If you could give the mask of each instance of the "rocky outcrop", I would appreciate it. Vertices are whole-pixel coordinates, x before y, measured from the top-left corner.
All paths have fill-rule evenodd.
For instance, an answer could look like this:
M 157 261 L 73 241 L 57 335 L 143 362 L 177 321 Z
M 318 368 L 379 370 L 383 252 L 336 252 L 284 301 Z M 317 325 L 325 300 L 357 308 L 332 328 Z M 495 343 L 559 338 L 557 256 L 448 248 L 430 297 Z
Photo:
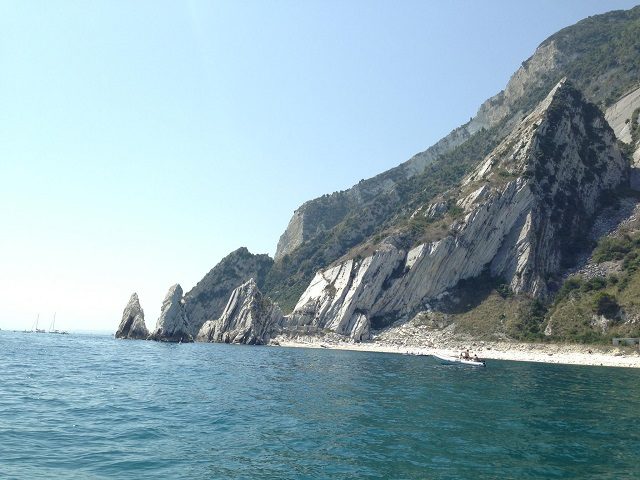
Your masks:
M 171 287 L 166 295 L 162 305 L 161 313 L 154 330 L 148 339 L 165 342 L 192 342 L 193 338 L 190 332 L 191 330 L 182 299 L 183 291 L 180 285 L 176 284 Z
M 640 87 L 628 93 L 606 110 L 605 117 L 614 131 L 617 138 L 622 142 L 628 145 L 632 156 L 632 169 L 630 177 L 630 186 L 636 190 L 640 190 L 640 127 L 639 123 L 640 109 Z
M 253 278 L 259 286 L 263 285 L 264 280 L 274 261 L 267 255 L 255 255 L 250 253 L 247 248 L 241 247 L 224 258 L 191 290 L 184 296 L 184 307 L 189 321 L 191 335 L 195 337 L 203 324 L 208 320 L 215 320 L 220 317 L 232 292 L 235 288 Z
M 618 139 L 625 143 L 631 143 L 632 139 L 632 134 L 631 130 L 632 122 L 631 122 L 634 111 L 640 108 L 640 87 L 628 93 L 615 103 L 608 108 L 605 113 L 605 117 L 612 128 Z
M 133 293 L 123 312 L 123 316 L 115 335 L 116 338 L 131 339 L 145 339 L 148 337 L 149 333 L 144 320 L 144 312 L 140 305 L 137 293 Z
M 195 340 L 203 342 L 238 343 L 256 345 L 266 344 L 283 319 L 282 313 L 279 307 L 262 294 L 253 278 L 234 290 L 220 318 L 216 320 L 209 320 L 203 324 Z
M 311 325 L 332 330 L 359 340 L 368 338 L 372 319 L 405 316 L 427 307 L 429 302 L 444 294 L 461 280 L 476 277 L 488 270 L 493 277 L 503 278 L 513 291 L 535 295 L 546 295 L 548 278 L 561 270 L 562 261 L 570 258 L 571 250 L 581 239 L 604 194 L 627 181 L 628 167 L 616 145 L 614 134 L 596 106 L 585 102 L 581 93 L 563 80 L 551 91 L 547 97 L 451 194 L 465 216 L 451 223 L 448 235 L 441 240 L 419 245 L 408 251 L 388 243 L 381 245 L 374 254 L 361 260 L 351 259 L 317 273 L 287 321 L 293 325 Z

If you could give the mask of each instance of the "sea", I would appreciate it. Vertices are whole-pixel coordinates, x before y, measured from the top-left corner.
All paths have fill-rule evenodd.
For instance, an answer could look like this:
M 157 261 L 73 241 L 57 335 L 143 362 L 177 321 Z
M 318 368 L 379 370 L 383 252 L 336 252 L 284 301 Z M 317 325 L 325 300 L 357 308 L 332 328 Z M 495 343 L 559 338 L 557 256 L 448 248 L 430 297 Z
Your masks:
M 555 479 L 640 479 L 640 370 L 488 360 L 486 368 L 442 364 L 432 357 L 333 350 L 203 344 L 167 344 L 143 341 L 117 340 L 109 336 L 36 334 L 0 331 L 0 479 Z

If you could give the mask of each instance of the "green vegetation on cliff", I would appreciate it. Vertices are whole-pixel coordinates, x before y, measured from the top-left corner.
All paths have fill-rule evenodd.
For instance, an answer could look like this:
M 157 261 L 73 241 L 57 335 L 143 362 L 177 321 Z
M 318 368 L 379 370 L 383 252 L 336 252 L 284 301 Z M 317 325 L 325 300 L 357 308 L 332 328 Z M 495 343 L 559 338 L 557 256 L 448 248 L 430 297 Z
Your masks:
M 398 235 L 399 241 L 410 247 L 428 233 L 419 220 L 409 218 L 411 213 L 418 207 L 458 184 L 465 174 L 478 163 L 496 146 L 503 137 L 504 123 L 491 129 L 483 129 L 461 145 L 440 157 L 421 174 L 399 182 L 392 190 L 374 198 L 370 204 L 348 215 L 332 229 L 321 232 L 275 263 L 265 281 L 265 292 L 277 302 L 286 313 L 291 311 L 317 271 L 328 266 L 348 253 L 350 257 L 361 257 L 371 253 L 368 249 L 388 235 Z M 455 216 L 455 208 L 448 213 Z
M 563 68 L 564 74 L 575 82 L 577 87 L 589 98 L 596 103 L 607 106 L 613 103 L 639 82 L 640 76 L 640 6 L 626 11 L 621 10 L 590 17 L 561 30 L 547 39 L 543 44 L 555 42 L 559 50 L 568 57 Z
M 572 276 L 565 282 L 549 310 L 548 317 L 552 338 L 561 340 L 606 341 L 613 337 L 640 336 L 640 232 L 612 237 L 603 237 L 593 252 L 592 261 L 597 264 L 606 263 L 610 272 L 606 275 L 586 279 L 580 276 Z
M 531 111 L 561 78 L 566 77 L 590 100 L 602 106 L 608 105 L 637 84 L 640 75 L 640 6 L 627 11 L 617 11 L 588 18 L 553 35 L 543 42 L 542 46 L 554 42 L 558 52 L 558 63 L 549 70 L 540 72 L 538 80 L 511 102 L 509 112 L 498 125 L 477 132 L 456 148 L 437 157 L 422 173 L 408 179 L 403 177 L 400 170 L 394 168 L 376 178 L 394 182 L 394 187 L 389 190 L 382 190 L 371 187 L 372 179 L 361 181 L 357 202 L 347 191 L 324 196 L 306 203 L 305 222 L 310 223 L 310 237 L 296 249 L 277 261 L 265 279 L 264 286 L 266 293 L 281 305 L 284 311 L 290 311 L 317 271 L 345 258 L 365 256 L 371 253 L 379 242 L 390 235 L 405 248 L 422 241 L 437 240 L 448 233 L 448 226 L 458 213 L 453 207 L 436 221 L 430 221 L 421 216 L 410 217 L 414 211 L 455 186 L 467 172 L 478 164 L 508 133 L 513 120 Z M 510 173 L 505 170 L 502 175 L 506 180 Z M 571 201 L 570 193 L 565 196 L 564 201 Z

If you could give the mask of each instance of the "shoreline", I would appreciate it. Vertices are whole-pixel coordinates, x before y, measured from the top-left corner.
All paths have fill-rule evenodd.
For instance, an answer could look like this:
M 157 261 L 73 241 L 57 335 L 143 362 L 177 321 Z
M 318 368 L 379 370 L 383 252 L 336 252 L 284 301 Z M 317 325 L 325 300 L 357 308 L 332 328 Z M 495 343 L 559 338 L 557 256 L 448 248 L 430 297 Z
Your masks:
M 313 348 L 418 355 L 428 355 L 437 354 L 458 356 L 462 350 L 468 348 L 472 355 L 476 353 L 480 358 L 487 360 L 501 360 L 574 365 L 617 367 L 624 368 L 640 368 L 640 352 L 626 348 L 621 348 L 572 344 L 546 344 L 499 342 L 490 342 L 459 340 L 461 347 L 457 349 L 431 346 L 406 346 L 377 341 L 354 343 L 316 337 L 298 337 L 294 338 L 278 336 L 272 345 L 290 348 Z

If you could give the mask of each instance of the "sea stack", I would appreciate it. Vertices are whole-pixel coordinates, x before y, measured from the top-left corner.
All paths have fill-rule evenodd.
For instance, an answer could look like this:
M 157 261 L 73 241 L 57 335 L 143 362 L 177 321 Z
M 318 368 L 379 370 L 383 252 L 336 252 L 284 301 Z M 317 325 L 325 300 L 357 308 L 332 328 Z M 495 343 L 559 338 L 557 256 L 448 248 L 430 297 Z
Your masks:
M 252 277 L 251 279 L 234 290 L 220 318 L 216 320 L 210 320 L 204 323 L 197 336 L 197 341 L 204 342 L 217 342 L 259 345 L 267 343 L 274 331 L 282 321 L 283 315 L 279 307 L 261 293 Z
M 140 305 L 137 293 L 133 293 L 123 312 L 122 319 L 115 335 L 116 338 L 132 339 L 146 339 L 149 335 L 149 333 L 144 320 L 144 312 Z
M 190 328 L 183 301 L 183 290 L 179 284 L 175 284 L 169 290 L 164 299 L 160 316 L 158 319 L 155 330 L 148 339 L 165 342 L 193 342 L 193 338 L 190 333 Z

